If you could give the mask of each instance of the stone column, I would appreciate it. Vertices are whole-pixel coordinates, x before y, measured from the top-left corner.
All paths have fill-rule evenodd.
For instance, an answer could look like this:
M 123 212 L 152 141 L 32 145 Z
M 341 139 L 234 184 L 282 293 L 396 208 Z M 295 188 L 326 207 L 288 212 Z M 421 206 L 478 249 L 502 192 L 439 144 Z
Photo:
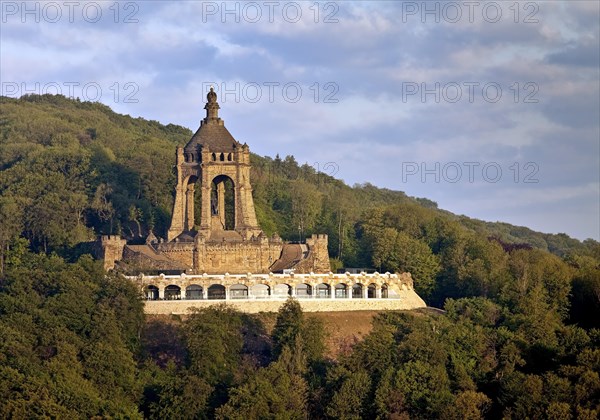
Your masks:
M 230 299 L 230 293 L 229 286 L 225 286 L 225 299 L 228 300 Z
M 376 291 L 376 297 L 377 299 L 381 299 L 381 288 L 380 286 L 376 286 L 375 293 Z
M 208 287 L 204 287 L 203 285 L 202 290 L 202 298 L 203 300 L 207 300 L 208 298 Z
M 182 286 L 181 289 L 180 294 L 180 298 L 181 300 L 185 300 L 186 298 L 186 288 Z
M 251 286 L 247 286 L 247 298 L 250 299 L 252 298 Z
M 291 285 L 290 284 L 291 290 L 291 296 L 295 298 L 296 296 L 296 290 L 295 286 Z
M 331 284 L 330 287 L 330 297 L 331 299 L 335 299 L 335 285 Z
M 364 299 L 368 299 L 368 286 L 364 284 L 362 286 L 362 298 Z
M 172 240 L 176 237 L 184 230 L 184 226 L 185 222 L 184 220 L 185 200 L 184 196 L 183 187 L 178 185 L 176 188 L 176 195 L 174 204 L 173 211 L 172 219 L 170 228 L 168 232 L 168 241 Z
M 347 288 L 347 295 L 348 299 L 352 299 L 353 297 L 353 285 L 348 285 Z
M 164 300 L 165 294 L 165 288 L 161 286 L 159 286 L 158 289 L 158 296 L 159 300 Z
M 210 200 L 211 192 L 210 181 L 208 181 L 202 185 L 202 207 L 200 211 L 202 212 L 202 216 L 200 219 L 200 229 L 210 231 L 211 226 L 210 225 L 211 218 L 210 207 Z M 205 176 L 203 176 L 202 179 L 204 183 Z
M 167 236 L 167 240 L 170 241 L 182 233 L 185 227 L 185 200 L 186 202 L 182 174 L 182 165 L 184 161 L 183 148 L 179 147 L 176 154 L 177 174 L 177 185 L 175 189 L 176 190 L 171 223 Z

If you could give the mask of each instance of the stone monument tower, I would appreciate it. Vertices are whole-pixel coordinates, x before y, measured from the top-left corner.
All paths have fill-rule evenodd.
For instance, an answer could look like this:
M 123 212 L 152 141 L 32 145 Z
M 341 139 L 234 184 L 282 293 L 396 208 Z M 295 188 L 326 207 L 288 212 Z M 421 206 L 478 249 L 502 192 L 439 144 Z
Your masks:
M 118 261 L 139 271 L 157 271 L 216 274 L 265 273 L 292 270 L 298 273 L 326 273 L 330 270 L 327 235 L 314 234 L 303 243 L 286 243 L 275 233 L 268 238 L 258 225 L 252 194 L 250 179 L 250 151 L 248 146 L 235 140 L 218 115 L 220 107 L 217 101 L 217 95 L 211 87 L 205 107 L 206 115 L 197 131 L 183 148 L 178 147 L 176 153 L 177 180 L 172 218 L 166 241 L 161 240 L 152 235 L 148 237 L 145 244 L 127 244 L 118 237 L 103 238 L 101 244 L 106 269 L 112 269 Z M 198 212 L 194 208 L 197 201 L 201 204 Z
M 217 101 L 217 95 L 212 88 L 207 95 L 206 115 L 197 131 L 183 149 L 178 147 L 176 160 L 177 170 L 177 183 L 172 220 L 167 239 L 169 241 L 175 240 L 178 236 L 194 231 L 207 240 L 232 240 L 238 239 L 248 240 L 253 236 L 262 234 L 257 222 L 250 183 L 250 156 L 249 147 L 236 141 L 224 125 L 224 121 L 217 115 L 220 107 Z M 201 216 L 199 221 L 194 221 L 194 196 L 196 187 L 201 189 Z

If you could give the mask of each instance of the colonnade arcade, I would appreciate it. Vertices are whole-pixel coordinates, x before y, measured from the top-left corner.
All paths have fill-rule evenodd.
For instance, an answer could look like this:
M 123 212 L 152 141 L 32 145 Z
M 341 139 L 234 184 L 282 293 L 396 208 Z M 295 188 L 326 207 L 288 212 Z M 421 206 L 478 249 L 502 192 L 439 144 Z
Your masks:
M 246 299 L 272 299 L 292 297 L 299 299 L 375 299 L 398 298 L 400 290 L 411 290 L 413 285 L 409 273 L 404 273 L 400 275 L 387 273 L 383 274 L 348 274 L 285 274 L 249 275 L 214 275 L 188 276 L 184 274 L 180 276 L 146 276 L 132 277 L 139 285 L 146 300 L 223 300 Z

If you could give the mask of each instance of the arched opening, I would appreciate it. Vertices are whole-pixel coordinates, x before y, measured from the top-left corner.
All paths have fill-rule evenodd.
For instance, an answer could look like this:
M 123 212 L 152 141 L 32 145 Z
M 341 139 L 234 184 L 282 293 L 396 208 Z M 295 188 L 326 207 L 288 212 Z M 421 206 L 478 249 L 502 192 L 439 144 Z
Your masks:
M 388 286 L 387 284 L 383 284 L 381 288 L 381 298 L 388 298 Z
M 226 298 L 225 287 L 221 285 L 217 284 L 213 284 L 208 288 L 207 295 L 208 299 L 211 300 L 225 299 Z
M 326 284 L 322 283 L 316 286 L 316 298 L 326 298 L 330 297 L 330 286 Z
M 225 160 L 224 153 L 221 153 L 219 159 L 220 161 L 224 161 Z
M 270 288 L 268 285 L 262 284 L 256 284 L 252 286 L 251 285 L 250 289 L 252 296 L 256 298 L 268 298 L 270 294 Z
M 191 300 L 198 300 L 203 299 L 203 289 L 201 286 L 197 285 L 191 285 L 186 288 L 186 299 Z
M 291 296 L 291 288 L 289 285 L 285 284 L 279 284 L 274 287 L 274 296 L 279 297 L 284 297 Z
M 230 287 L 230 298 L 233 299 L 247 299 L 248 297 L 248 288 L 246 285 L 238 284 Z
M 338 298 L 348 298 L 348 288 L 346 284 L 342 283 L 335 285 L 335 297 Z
M 363 296 L 363 286 L 360 284 L 354 284 L 352 288 L 352 297 L 355 298 L 362 298 Z
M 312 287 L 311 285 L 305 284 L 301 284 L 296 287 L 296 297 L 299 298 L 311 298 L 313 294 Z
M 151 285 L 149 285 L 144 288 L 144 295 L 146 300 L 158 300 L 159 298 L 159 291 L 158 287 Z
M 164 300 L 177 300 L 181 299 L 181 288 L 178 286 L 174 285 L 170 285 L 165 288 Z
M 233 181 L 230 177 L 223 175 L 219 175 L 212 180 L 211 187 L 211 214 L 222 226 L 223 230 L 235 230 L 235 194 Z
M 214 153 L 213 152 L 211 156 L 212 160 L 212 161 L 216 161 L 216 154 Z
M 371 299 L 372 298 L 376 298 L 376 285 L 372 283 L 368 287 L 368 292 L 367 297 Z
M 232 161 L 232 153 L 229 153 L 227 156 L 227 160 L 230 161 Z

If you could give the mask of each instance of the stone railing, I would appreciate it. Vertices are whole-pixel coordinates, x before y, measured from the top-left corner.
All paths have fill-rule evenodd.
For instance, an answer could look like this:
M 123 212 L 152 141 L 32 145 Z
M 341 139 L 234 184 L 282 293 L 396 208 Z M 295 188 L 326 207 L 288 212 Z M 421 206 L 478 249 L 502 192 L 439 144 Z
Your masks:
M 395 274 L 387 273 L 334 274 L 330 272 L 325 274 L 310 273 L 306 274 L 251 274 L 227 274 L 217 275 L 213 274 L 193 275 L 189 274 L 148 276 L 142 275 L 128 277 L 143 290 L 144 297 L 149 300 L 247 300 L 284 299 L 290 296 L 300 299 L 316 299 L 399 298 L 403 291 L 413 291 L 413 283 L 410 273 Z

